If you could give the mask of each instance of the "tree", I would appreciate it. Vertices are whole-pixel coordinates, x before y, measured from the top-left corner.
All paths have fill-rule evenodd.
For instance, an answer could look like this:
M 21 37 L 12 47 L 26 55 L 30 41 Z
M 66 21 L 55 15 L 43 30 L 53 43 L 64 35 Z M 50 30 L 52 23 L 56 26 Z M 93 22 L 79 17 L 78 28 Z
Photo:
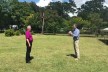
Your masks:
M 108 18 L 107 20 L 108 15 L 107 10 L 108 12 L 108 8 L 103 5 L 105 1 L 106 0 L 90 0 L 92 1 L 87 1 L 86 3 L 81 6 L 82 7 L 77 9 L 79 9 L 78 14 L 79 17 L 82 17 L 83 20 L 88 20 L 90 23 L 88 27 L 90 28 L 92 33 L 95 33 L 93 32 L 97 33 L 98 30 L 108 26 Z
M 90 22 L 88 20 L 84 20 L 80 17 L 79 17 L 73 16 L 75 17 L 70 18 L 71 26 L 74 24 L 77 24 L 79 29 L 82 29 L 84 27 L 89 28 Z
M 79 16 L 83 18 L 84 19 L 88 19 L 88 15 L 91 13 L 100 13 L 98 14 L 102 13 L 103 7 L 104 7 L 103 4 L 105 1 L 106 0 L 90 0 L 92 1 L 87 1 L 86 3 L 81 6 L 81 8 L 79 8 L 78 15 Z
M 45 30 L 46 32 L 55 33 L 61 29 L 59 28 L 63 27 L 61 26 L 63 21 L 62 22 L 62 18 L 58 15 L 57 11 L 52 10 L 48 9 L 46 10 L 45 11 Z
M 37 6 L 35 2 L 31 2 L 30 4 L 33 11 L 35 12 L 39 12 L 40 8 L 41 7 Z
M 32 15 L 33 13 L 34 15 L 34 12 L 31 6 L 30 7 L 30 3 L 24 2 L 18 2 L 14 3 L 14 6 L 11 14 L 11 18 L 13 23 L 11 24 L 15 24 L 19 26 L 22 24 L 26 24 L 25 25 L 27 24 L 27 20 L 29 20 L 29 19 Z
M 45 22 L 45 8 L 43 6 L 41 9 L 40 7 L 40 11 L 42 20 L 42 29 L 41 33 L 44 34 L 44 30 Z
M 0 3 L 0 28 L 4 29 L 3 28 L 3 27 L 7 28 L 11 20 L 10 18 L 12 10 L 12 6 L 13 8 L 12 3 L 14 0 L 1 0 Z
M 29 18 L 28 26 L 30 24 L 32 26 L 32 30 L 35 32 L 40 33 L 41 31 L 42 24 L 42 20 L 40 14 L 41 13 L 34 13 L 30 19 Z
M 77 10 L 75 8 L 76 6 L 74 2 L 75 1 L 67 2 L 62 2 L 64 3 L 57 1 L 59 2 L 52 2 L 45 8 L 49 9 L 56 10 L 59 16 L 64 17 L 62 18 L 68 19 L 69 17 L 68 13 L 73 13 Z
M 101 18 L 102 16 L 103 20 L 108 22 L 108 7 L 104 7 L 102 11 Z
M 90 23 L 91 21 L 90 28 L 93 34 L 95 32 L 96 35 L 99 29 L 100 30 L 102 26 L 103 22 L 103 20 L 104 19 L 100 18 L 100 14 L 96 13 L 92 13 L 88 16 Z

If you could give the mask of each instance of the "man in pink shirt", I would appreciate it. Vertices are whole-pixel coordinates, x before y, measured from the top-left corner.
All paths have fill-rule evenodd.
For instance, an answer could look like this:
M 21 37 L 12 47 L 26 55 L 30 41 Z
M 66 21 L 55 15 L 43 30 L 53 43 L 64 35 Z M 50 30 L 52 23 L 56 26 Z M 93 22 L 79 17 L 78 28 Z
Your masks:
M 32 35 L 30 31 L 31 31 L 31 26 L 27 26 L 27 29 L 25 34 L 26 40 L 26 48 L 27 46 L 26 53 L 26 63 L 30 63 L 30 60 L 34 58 L 32 57 L 30 57 L 31 50 L 32 46 L 33 39 Z

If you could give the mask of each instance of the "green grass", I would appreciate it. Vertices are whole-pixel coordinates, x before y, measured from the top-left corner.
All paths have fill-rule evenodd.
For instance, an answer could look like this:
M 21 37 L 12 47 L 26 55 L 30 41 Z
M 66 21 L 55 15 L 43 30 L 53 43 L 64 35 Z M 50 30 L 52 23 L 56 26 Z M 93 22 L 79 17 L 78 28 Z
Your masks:
M 61 36 L 53 35 L 34 35 L 34 40 L 33 44 L 32 51 L 31 55 L 35 57 L 34 58 L 31 62 L 31 64 L 26 64 L 25 61 L 25 53 L 26 49 L 25 42 L 25 38 L 24 34 L 23 36 L 5 37 L 4 34 L 0 34 L 0 72 L 108 72 L 108 45 L 106 45 L 100 41 L 96 38 L 90 37 L 81 37 L 80 40 L 80 45 L 81 59 L 77 61 L 72 57 L 66 55 L 73 54 L 74 52 L 72 42 L 72 37 L 66 36 L 65 36 L 59 35 Z

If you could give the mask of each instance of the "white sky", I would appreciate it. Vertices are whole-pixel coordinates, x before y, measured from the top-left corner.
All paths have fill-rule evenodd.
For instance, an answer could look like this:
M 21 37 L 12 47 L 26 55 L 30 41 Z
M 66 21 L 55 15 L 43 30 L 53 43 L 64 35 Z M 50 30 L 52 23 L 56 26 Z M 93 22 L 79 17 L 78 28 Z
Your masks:
M 43 7 L 47 6 L 50 2 L 54 1 L 54 2 L 58 1 L 62 2 L 64 0 L 41 0 L 35 4 L 38 4 L 36 5 Z
M 37 5 L 42 7 L 47 6 L 50 2 L 55 1 L 61 1 L 62 2 L 64 0 L 39 0 L 39 2 L 37 2 Z M 74 0 L 77 6 L 79 7 L 87 1 L 91 1 L 89 0 Z M 108 0 L 105 0 L 105 4 L 104 5 L 108 6 Z M 65 0 L 65 1 L 66 1 L 67 0 Z
M 42 7 L 47 6 L 50 2 L 55 1 L 53 2 L 57 1 L 61 1 L 62 2 L 64 0 L 41 0 L 35 4 L 37 4 L 37 5 Z M 74 0 L 77 6 L 78 7 L 79 7 L 87 1 L 91 1 L 89 0 Z M 107 6 L 108 6 L 108 0 L 105 0 L 105 1 L 104 5 Z M 73 14 L 69 13 L 70 16 L 76 16 L 78 14 Z M 65 0 L 65 1 L 66 1 L 67 0 Z

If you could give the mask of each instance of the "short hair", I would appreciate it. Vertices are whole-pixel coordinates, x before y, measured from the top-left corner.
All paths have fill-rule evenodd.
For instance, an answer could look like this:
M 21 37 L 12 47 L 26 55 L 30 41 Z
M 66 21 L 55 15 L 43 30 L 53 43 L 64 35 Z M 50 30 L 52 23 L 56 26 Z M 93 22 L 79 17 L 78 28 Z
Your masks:
M 27 29 L 30 29 L 32 27 L 29 25 L 28 24 Z

